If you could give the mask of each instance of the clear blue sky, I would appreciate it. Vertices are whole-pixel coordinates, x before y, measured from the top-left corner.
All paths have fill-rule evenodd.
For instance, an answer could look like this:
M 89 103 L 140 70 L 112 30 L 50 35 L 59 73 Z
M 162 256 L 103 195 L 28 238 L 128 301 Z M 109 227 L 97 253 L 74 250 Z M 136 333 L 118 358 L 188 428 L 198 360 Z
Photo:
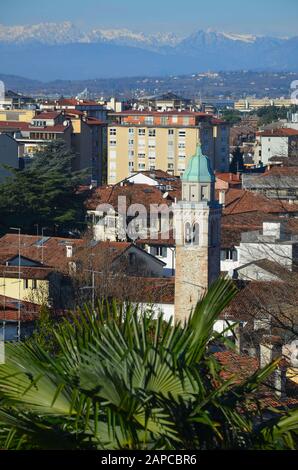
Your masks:
M 183 35 L 196 30 L 210 28 L 222 31 L 239 33 L 268 34 L 283 36 L 298 36 L 298 0 L 151 0 L 147 1 L 135 0 L 0 0 L 0 23 L 7 25 L 26 24 L 32 24 L 47 21 L 51 22 L 70 21 L 83 29 L 87 29 L 91 27 L 112 28 L 126 28 L 146 32 L 155 31 L 173 32 Z

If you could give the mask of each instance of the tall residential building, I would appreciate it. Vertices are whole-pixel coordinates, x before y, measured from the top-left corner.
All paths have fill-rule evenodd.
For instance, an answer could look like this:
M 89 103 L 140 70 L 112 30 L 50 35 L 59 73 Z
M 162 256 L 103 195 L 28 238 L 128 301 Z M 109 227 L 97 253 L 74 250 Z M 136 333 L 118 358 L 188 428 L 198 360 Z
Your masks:
M 183 175 L 191 156 L 195 153 L 197 142 L 200 138 L 203 151 L 209 157 L 213 170 L 223 172 L 228 171 L 229 163 L 229 127 L 227 123 L 204 113 L 185 111 L 154 112 L 129 110 L 118 113 L 110 113 L 108 131 L 108 184 L 114 184 L 126 178 L 137 171 L 161 169 L 177 176 Z
M 176 264 L 175 287 L 175 320 L 184 322 L 189 316 L 199 300 L 209 287 L 218 277 L 220 273 L 220 238 L 221 206 L 215 199 L 215 177 L 208 157 L 202 154 L 201 146 L 197 146 L 196 154 L 191 158 L 187 169 L 182 177 L 182 200 L 173 205 L 174 215 L 174 226 L 176 238 Z

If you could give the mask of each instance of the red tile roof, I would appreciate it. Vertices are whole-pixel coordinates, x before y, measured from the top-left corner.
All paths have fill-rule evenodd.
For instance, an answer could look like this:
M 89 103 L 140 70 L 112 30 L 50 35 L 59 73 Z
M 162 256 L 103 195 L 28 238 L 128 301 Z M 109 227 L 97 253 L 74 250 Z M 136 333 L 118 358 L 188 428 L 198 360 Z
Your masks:
M 7 129 L 26 131 L 37 132 L 51 132 L 64 133 L 69 127 L 69 125 L 65 126 L 62 124 L 57 124 L 53 126 L 34 126 L 30 123 L 18 121 L 17 122 L 5 121 L 0 121 L 0 128 Z
M 18 312 L 19 300 L 12 298 L 6 296 L 0 295 L 0 321 L 18 321 Z M 41 306 L 37 304 L 30 302 L 21 300 L 20 305 L 20 320 L 23 322 L 29 322 L 39 319 Z
M 269 199 L 264 195 L 246 190 L 233 188 L 229 188 L 225 195 L 225 206 L 223 212 L 225 215 L 230 214 L 238 214 L 248 212 L 255 212 L 255 211 L 274 214 L 275 213 L 285 214 L 286 213 L 298 213 L 298 207 L 285 201 Z
M 57 237 L 44 238 L 43 248 L 35 244 L 43 238 L 41 236 L 25 235 L 21 235 L 21 255 L 41 263 L 42 257 L 43 256 L 44 265 L 51 268 L 63 271 L 68 269 L 68 263 L 70 259 L 66 257 L 66 245 L 71 245 L 76 249 L 84 244 L 84 240 L 72 239 L 68 239 Z M 18 234 L 5 234 L 0 240 L 0 258 L 4 258 L 5 256 L 13 254 L 18 255 Z M 37 270 L 38 268 L 31 268 Z M 43 270 L 44 268 L 39 268 Z
M 167 111 L 148 111 L 130 110 L 126 110 L 121 112 L 117 112 L 109 113 L 113 116 L 121 116 L 134 115 L 139 116 L 137 115 L 144 116 L 142 115 L 155 116 L 160 116 L 173 115 L 178 116 L 182 115 L 187 116 L 197 116 L 208 117 L 212 118 L 212 115 L 202 112 L 197 112 L 185 110 L 179 111 L 175 110 Z
M 232 351 L 215 352 L 214 356 L 223 367 L 223 369 L 220 374 L 223 379 L 227 380 L 233 377 L 236 384 L 240 383 L 252 375 L 258 370 L 259 366 L 258 360 L 254 357 L 244 356 L 238 354 Z
M 148 211 L 150 208 L 150 204 L 168 205 L 172 204 L 175 196 L 171 195 L 172 191 L 169 191 L 168 197 L 164 199 L 162 191 L 154 186 L 142 184 L 129 184 L 100 187 L 94 190 L 92 197 L 86 202 L 86 208 L 89 210 L 95 210 L 98 205 L 106 203 L 112 205 L 117 212 L 118 208 L 118 197 L 125 196 L 127 200 L 127 206 L 134 204 L 143 204 Z
M 60 111 L 43 111 L 41 112 L 37 112 L 34 118 L 32 119 L 56 119 L 63 113 Z
M 266 137 L 285 137 L 298 136 L 298 130 L 289 128 L 277 128 L 279 129 L 275 129 L 262 131 L 257 132 L 258 137 L 259 136 Z

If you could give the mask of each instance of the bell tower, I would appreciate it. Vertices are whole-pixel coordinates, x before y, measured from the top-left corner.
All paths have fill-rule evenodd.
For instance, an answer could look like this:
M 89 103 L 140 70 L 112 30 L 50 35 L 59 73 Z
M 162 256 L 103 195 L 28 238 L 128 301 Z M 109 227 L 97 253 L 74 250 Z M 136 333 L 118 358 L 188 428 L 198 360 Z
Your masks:
M 174 215 L 174 223 L 176 242 L 176 265 L 175 288 L 175 320 L 183 322 L 188 318 L 192 310 L 211 284 L 216 280 L 220 273 L 220 234 L 221 206 L 215 199 L 215 178 L 209 158 L 203 154 L 199 143 L 195 155 L 191 158 L 187 169 L 182 177 L 182 200 L 173 205 Z

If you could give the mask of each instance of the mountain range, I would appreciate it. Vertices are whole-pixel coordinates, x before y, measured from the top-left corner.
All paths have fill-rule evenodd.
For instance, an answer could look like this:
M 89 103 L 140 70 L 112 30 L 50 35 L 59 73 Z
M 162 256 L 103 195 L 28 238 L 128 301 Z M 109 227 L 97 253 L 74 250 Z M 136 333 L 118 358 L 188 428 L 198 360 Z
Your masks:
M 20 75 L 33 79 L 44 80 L 66 79 L 109 78 L 140 76 L 173 75 L 211 70 L 217 71 L 238 70 L 269 71 L 298 71 L 298 37 L 280 38 L 211 31 L 199 31 L 183 37 L 178 34 L 168 33 L 156 33 L 148 34 L 122 29 L 94 29 L 87 31 L 82 31 L 70 22 L 62 23 L 44 23 L 35 25 L 13 26 L 0 25 L 0 73 Z

